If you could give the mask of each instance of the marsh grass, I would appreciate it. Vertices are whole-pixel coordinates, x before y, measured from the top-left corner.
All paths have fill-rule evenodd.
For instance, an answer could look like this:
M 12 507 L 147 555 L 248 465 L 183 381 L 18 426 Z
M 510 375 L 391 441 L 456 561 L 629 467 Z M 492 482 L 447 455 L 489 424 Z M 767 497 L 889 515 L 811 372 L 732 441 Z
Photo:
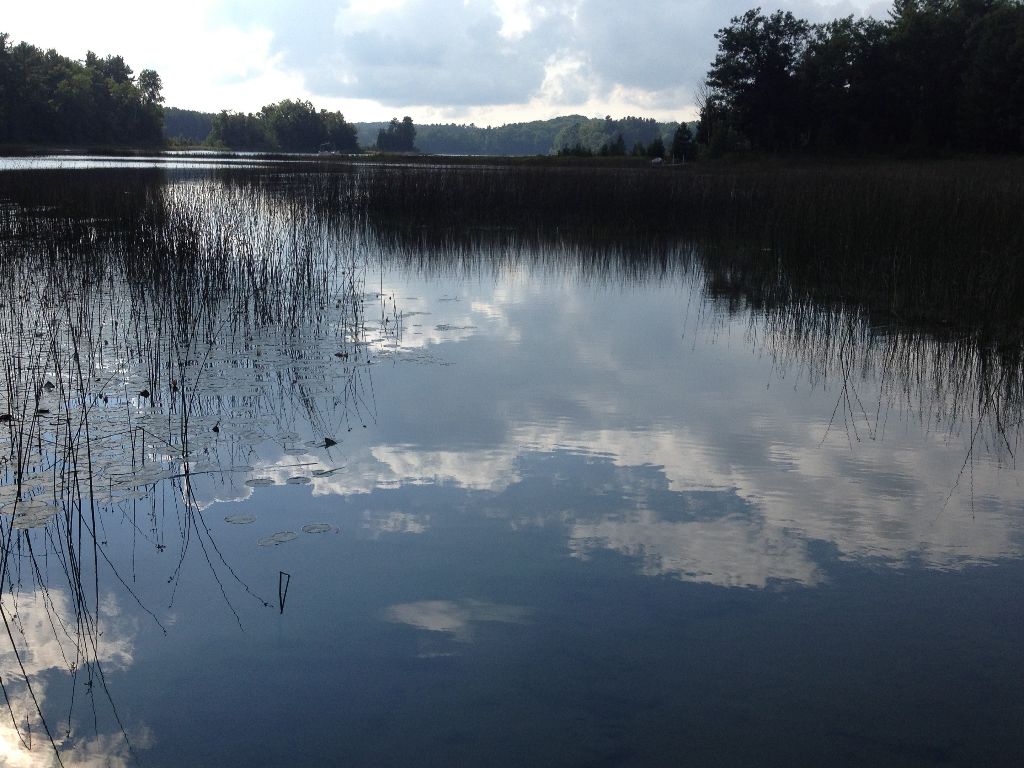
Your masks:
M 285 446 L 301 438 L 295 426 L 316 434 L 326 467 L 345 430 L 374 416 L 365 367 L 379 333 L 368 315 L 379 306 L 383 322 L 393 310 L 365 293 L 365 265 L 347 232 L 336 229 L 310 201 L 252 181 L 146 173 L 129 180 L 103 172 L 95 174 L 0 175 L 0 384 L 0 573 L 4 586 L 0 610 L 10 647 L 0 678 L 9 737 L 28 752 L 46 745 L 59 765 L 77 716 L 73 705 L 62 735 L 44 714 L 38 673 L 25 664 L 33 655 L 19 626 L 18 605 L 37 593 L 70 597 L 41 601 L 65 657 L 73 688 L 105 693 L 100 573 L 109 573 L 160 624 L 131 588 L 132 578 L 104 547 L 106 523 L 117 521 L 156 549 L 177 548 L 170 578 L 172 598 L 189 550 L 197 549 L 233 613 L 231 591 L 269 606 L 241 579 L 221 555 L 193 489 L 212 477 L 237 486 L 254 470 L 245 464 L 257 443 L 275 440 Z M 132 748 L 111 697 L 105 696 L 109 713 Z M 94 712 L 102 696 L 71 697 Z M 170 543 L 159 520 L 173 521 Z M 41 554 L 55 554 L 57 568 Z M 167 484 L 172 494 L 154 492 Z
M 1014 461 L 1021 421 L 1022 383 L 1022 165 L 985 162 L 936 165 L 672 168 L 306 165 L 212 171 L 41 171 L 0 173 L 0 571 L 4 584 L 0 612 L 13 654 L 0 677 L 10 737 L 33 750 L 30 733 L 43 733 L 59 764 L 66 739 L 45 719 L 14 609 L 19 597 L 34 589 L 70 594 L 66 616 L 55 599 L 44 600 L 49 621 L 60 630 L 74 685 L 104 691 L 100 572 L 112 574 L 137 601 L 129 576 L 102 544 L 106 520 L 129 526 L 148 547 L 177 549 L 169 581 L 176 586 L 188 552 L 197 550 L 231 609 L 234 595 L 270 605 L 239 579 L 220 553 L 194 489 L 212 478 L 250 490 L 272 482 L 252 467 L 255 445 L 273 439 L 288 453 L 319 452 L 311 476 L 328 476 L 346 433 L 375 416 L 369 358 L 403 329 L 400 307 L 365 284 L 369 262 L 395 260 L 429 274 L 540 268 L 576 279 L 630 284 L 696 275 L 709 303 L 752 318 L 751 330 L 776 363 L 836 392 L 835 422 L 852 440 L 881 438 L 890 413 L 969 438 L 968 471 L 977 445 Z M 880 379 L 881 390 L 868 396 L 858 382 Z
M 745 319 L 750 340 L 759 353 L 770 356 L 779 379 L 795 379 L 835 394 L 835 410 L 827 432 L 839 431 L 851 441 L 882 440 L 893 424 L 917 423 L 923 430 L 953 444 L 963 440 L 967 448 L 963 472 L 968 472 L 980 453 L 1010 465 L 1015 463 L 1024 415 L 1024 345 L 1021 338 L 988 335 L 981 330 L 987 323 L 955 325 L 904 321 L 894 315 L 845 298 L 820 299 L 820 290 L 799 291 L 770 255 L 748 247 L 708 243 L 705 238 L 689 240 L 661 232 L 620 232 L 615 236 L 570 229 L 552 230 L 393 228 L 378 227 L 380 247 L 403 269 L 413 268 L 427 276 L 453 276 L 486 279 L 527 271 L 533 275 L 640 290 L 649 283 L 696 281 L 708 306 L 697 312 L 705 323 L 722 316 Z
M 833 165 L 647 168 L 640 169 L 499 167 L 447 168 L 396 167 L 360 168 L 358 173 L 338 174 L 336 181 L 352 188 L 336 195 L 384 229 L 512 229 L 521 234 L 556 228 L 606 238 L 661 233 L 700 242 L 709 267 L 722 274 L 735 267 L 762 292 L 861 306 L 872 313 L 910 323 L 980 331 L 994 337 L 1016 338 L 1022 330 L 1024 226 L 1024 162 L 1012 160 L 918 164 Z

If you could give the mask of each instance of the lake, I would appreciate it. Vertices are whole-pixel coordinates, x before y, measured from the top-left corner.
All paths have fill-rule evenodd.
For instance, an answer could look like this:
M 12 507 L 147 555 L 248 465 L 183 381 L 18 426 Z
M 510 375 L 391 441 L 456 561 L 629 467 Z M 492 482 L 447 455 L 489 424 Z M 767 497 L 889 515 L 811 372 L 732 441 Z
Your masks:
M 359 168 L 326 172 L 275 166 L 96 167 L 77 161 L 0 169 L 0 393 L 2 594 L 0 761 L 7 766 L 496 765 L 580 766 L 1017 765 L 1024 752 L 1024 476 L 1015 465 L 1021 414 L 1020 344 L 880 317 L 856 305 L 758 292 L 737 266 L 714 255 L 736 245 L 672 232 L 479 222 L 410 227 L 358 204 L 374 191 Z M 416 170 L 417 186 L 430 190 L 431 169 Z

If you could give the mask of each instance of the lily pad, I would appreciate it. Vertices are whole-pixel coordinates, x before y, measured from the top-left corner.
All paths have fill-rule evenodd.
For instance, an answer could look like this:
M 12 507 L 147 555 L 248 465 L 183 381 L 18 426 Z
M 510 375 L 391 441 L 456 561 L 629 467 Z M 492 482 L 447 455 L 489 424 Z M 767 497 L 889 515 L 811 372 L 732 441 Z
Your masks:
M 308 484 L 312 481 L 309 477 L 303 476 L 295 476 L 287 478 L 286 483 L 292 485 L 301 485 Z
M 245 485 L 252 487 L 264 487 L 274 485 L 274 480 L 270 478 L 261 477 L 259 478 L 252 478 L 245 481 Z
M 56 510 L 50 506 L 45 510 L 35 509 L 29 512 L 16 514 L 12 524 L 13 528 L 23 530 L 43 527 L 56 515 Z
M 315 524 L 307 524 L 302 527 L 302 532 L 310 534 L 325 533 L 332 530 L 332 526 L 324 523 L 317 523 Z
M 258 546 L 267 547 L 276 546 L 289 541 L 294 540 L 297 536 L 296 532 L 288 531 L 282 531 L 262 538 L 257 541 Z
M 245 524 L 249 524 L 255 522 L 256 516 L 249 514 L 232 514 L 234 515 L 229 515 L 224 518 L 225 522 L 232 524 L 236 524 L 240 525 Z
M 16 514 L 29 514 L 47 512 L 51 513 L 55 511 L 53 506 L 42 500 L 38 499 L 29 499 L 18 503 L 17 505 L 11 504 L 9 508 L 12 509 L 16 508 Z

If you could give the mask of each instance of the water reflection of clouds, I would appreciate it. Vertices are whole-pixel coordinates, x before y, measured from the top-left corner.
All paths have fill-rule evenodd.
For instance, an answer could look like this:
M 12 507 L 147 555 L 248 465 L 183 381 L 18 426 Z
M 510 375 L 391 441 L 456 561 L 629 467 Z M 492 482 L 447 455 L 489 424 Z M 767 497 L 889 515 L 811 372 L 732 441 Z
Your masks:
M 563 452 L 606 462 L 608 488 L 622 493 L 621 509 L 595 515 L 569 505 L 554 514 L 567 531 L 569 551 L 583 558 L 603 548 L 638 558 L 642 572 L 726 585 L 762 586 L 777 580 L 814 584 L 823 579 L 807 548 L 811 542 L 826 542 L 840 557 L 949 568 L 1021 555 L 1017 473 L 980 457 L 969 469 L 972 479 L 952 489 L 967 449 L 957 437 L 893 417 L 884 439 L 868 439 L 870 428 L 847 433 L 842 423 L 828 427 L 836 396 L 819 376 L 813 386 L 801 379 L 792 387 L 767 354 L 751 354 L 745 322 L 725 321 L 684 339 L 677 332 L 677 306 L 690 300 L 676 288 L 630 295 L 582 296 L 570 285 L 522 285 L 514 280 L 461 285 L 458 301 L 429 284 L 391 290 L 394 295 L 416 294 L 415 309 L 429 311 L 416 344 L 431 345 L 456 362 L 455 368 L 399 369 L 398 375 L 378 374 L 374 386 L 388 392 L 386 422 L 367 434 L 358 433 L 339 448 L 345 465 L 331 476 L 311 478 L 315 495 L 350 495 L 403 486 L 449 485 L 498 495 L 524 482 L 523 457 Z M 674 520 L 668 499 L 655 500 L 642 488 L 654 469 L 672 499 L 711 489 L 744 502 L 745 514 L 726 514 L 711 520 Z M 283 483 L 295 461 L 327 462 L 315 452 L 306 457 L 268 456 L 259 471 Z M 880 384 L 869 377 L 852 382 L 866 403 L 880 396 Z M 639 316 L 648 319 L 643 333 L 626 333 Z M 442 388 L 458 380 L 458 403 Z M 456 332 L 431 329 L 472 325 L 472 329 Z M 510 514 L 510 525 L 533 524 Z
M 714 584 L 719 586 L 764 588 L 772 582 L 792 582 L 812 586 L 822 581 L 822 575 L 808 553 L 806 542 L 793 536 L 785 529 L 773 527 L 764 520 L 731 516 L 721 520 L 681 522 L 664 521 L 648 509 L 614 517 L 606 517 L 595 521 L 577 520 L 569 524 L 569 548 L 575 556 L 585 558 L 596 549 L 606 549 L 640 559 L 642 573 L 649 575 L 672 575 L 688 581 Z
M 618 475 L 606 478 L 607 486 L 623 491 L 623 509 L 597 519 L 577 511 L 559 513 L 568 531 L 568 549 L 582 558 L 602 548 L 637 557 L 643 572 L 731 586 L 764 586 L 772 581 L 791 581 L 811 585 L 823 578 L 806 549 L 809 541 L 828 542 L 845 558 L 877 558 L 896 565 L 913 562 L 943 569 L 1019 555 L 1018 524 L 1011 514 L 1017 490 L 1013 480 L 989 464 L 974 467 L 975 485 L 988 489 L 971 510 L 969 498 L 958 492 L 945 504 L 957 458 L 955 452 L 910 450 L 904 445 L 873 442 L 854 454 L 841 439 L 820 444 L 825 424 L 805 424 L 802 441 L 796 429 L 790 431 L 787 444 L 772 443 L 761 446 L 758 461 L 741 450 L 732 451 L 721 433 L 701 436 L 688 428 L 650 430 L 586 429 L 565 420 L 542 425 L 510 426 L 506 443 L 498 447 L 445 451 L 425 449 L 414 445 L 359 445 L 345 457 L 345 466 L 332 476 L 312 478 L 313 494 L 346 496 L 401 486 L 447 484 L 465 489 L 500 494 L 523 480 L 522 457 L 563 451 L 616 468 Z M 730 494 L 748 504 L 747 513 L 709 521 L 667 519 L 664 503 L 644 498 L 642 470 L 653 468 L 670 494 L 689 494 L 710 490 Z M 407 523 L 391 519 L 374 522 L 376 532 L 421 532 L 429 524 L 420 518 Z M 259 473 L 283 483 L 296 467 L 262 467 Z M 294 463 L 297 457 L 283 456 L 281 462 Z M 570 470 L 564 481 L 574 483 Z
M 475 624 L 485 622 L 513 624 L 522 624 L 529 621 L 530 610 L 524 606 L 505 605 L 468 599 L 459 601 L 443 600 L 429 600 L 393 605 L 384 611 L 385 620 L 410 626 L 424 631 L 446 633 L 459 642 L 472 642 Z
M 373 455 L 386 470 L 386 474 L 404 484 L 437 484 L 452 483 L 469 490 L 500 491 L 519 480 L 515 465 L 516 451 L 507 448 L 455 451 L 422 450 L 412 446 L 377 446 L 372 449 Z
M 397 510 L 384 512 L 367 510 L 363 512 L 362 528 L 375 538 L 383 534 L 420 534 L 426 531 L 430 522 L 429 516 L 418 516 Z
M 121 732 L 79 736 L 73 727 L 71 738 L 66 735 L 60 717 L 48 718 L 52 734 L 60 752 L 58 761 L 39 721 L 36 704 L 46 713 L 49 686 L 54 684 L 53 673 L 68 672 L 71 663 L 81 664 L 83 652 L 101 665 L 106 674 L 126 669 L 134 662 L 133 634 L 123 625 L 117 603 L 111 595 L 102 600 L 100 631 L 93 640 L 75 636 L 76 627 L 66 621 L 75 614 L 64 591 L 53 588 L 2 595 L 3 605 L 10 622 L 18 655 L 10 647 L 0 652 L 0 674 L 4 682 L 10 712 L 19 729 L 15 729 L 10 716 L 0 718 L 0 763 L 10 768 L 36 768 L 63 765 L 69 768 L 124 768 L 135 763 Z M 136 748 L 146 748 L 151 738 L 149 732 L 145 730 L 130 735 Z M 30 725 L 31 738 L 27 738 L 26 725 Z M 25 683 L 26 677 L 31 684 L 31 694 Z M 70 676 L 65 680 L 69 686 L 74 684 Z

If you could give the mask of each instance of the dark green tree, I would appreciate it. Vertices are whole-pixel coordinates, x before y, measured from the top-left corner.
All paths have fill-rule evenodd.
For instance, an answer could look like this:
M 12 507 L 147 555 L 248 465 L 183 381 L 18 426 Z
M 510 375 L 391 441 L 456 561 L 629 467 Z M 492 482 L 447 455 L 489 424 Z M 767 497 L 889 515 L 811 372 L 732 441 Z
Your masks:
M 327 144 L 335 151 L 346 153 L 355 153 L 359 151 L 356 129 L 353 125 L 345 121 L 344 116 L 341 112 L 327 112 L 321 109 L 320 116 L 323 122 Z
M 886 62 L 887 54 L 885 46 L 887 28 L 884 23 L 871 19 L 855 19 L 851 16 L 814 27 L 800 67 L 800 83 L 805 107 L 804 142 L 809 148 L 829 150 L 853 150 L 866 149 L 879 141 L 876 127 L 884 116 L 882 105 L 891 80 Z
M 1001 4 L 969 28 L 965 45 L 968 59 L 963 77 L 963 92 L 960 101 L 959 127 L 962 147 L 982 147 L 991 151 L 1012 152 L 1024 151 L 1024 6 L 1017 4 Z
M 142 96 L 144 104 L 149 105 L 156 105 L 164 102 L 164 98 L 161 93 L 162 89 L 162 81 L 159 75 L 155 70 L 145 69 L 140 72 L 138 80 L 138 86 Z
M 273 141 L 267 132 L 265 123 L 259 115 L 232 112 L 228 110 L 223 110 L 213 118 L 213 124 L 207 142 L 214 145 L 233 149 L 266 150 L 274 147 Z
M 24 42 L 12 46 L 8 34 L 0 33 L 0 140 L 9 142 L 126 145 L 156 145 L 162 140 L 162 113 L 159 75 L 151 70 L 144 71 L 136 81 L 130 68 L 121 56 L 100 57 L 92 52 L 87 53 L 84 63 L 63 56 L 52 50 L 44 51 Z
M 416 151 L 415 145 L 416 129 L 410 116 L 405 116 L 400 123 L 396 117 L 392 119 L 387 127 L 379 131 L 376 144 L 378 150 L 384 152 L 411 152 Z
M 799 142 L 802 113 L 797 71 L 808 43 L 810 25 L 789 12 L 778 11 L 767 17 L 757 8 L 731 20 L 731 24 L 715 34 L 720 47 L 707 77 L 707 84 L 714 102 L 722 105 L 731 122 L 758 148 L 771 151 L 796 147 Z
M 647 145 L 646 152 L 646 156 L 650 158 L 663 158 L 665 154 L 665 148 L 663 140 L 661 136 L 657 136 Z
M 697 155 L 697 150 L 692 133 L 687 123 L 681 122 L 673 135 L 673 139 L 671 147 L 671 154 L 673 159 L 679 161 L 693 161 Z
M 327 135 L 323 117 L 317 113 L 310 101 L 284 99 L 276 104 L 264 106 L 261 110 L 260 115 L 266 133 L 270 138 L 273 145 L 282 150 L 290 152 L 316 152 L 325 141 Z

